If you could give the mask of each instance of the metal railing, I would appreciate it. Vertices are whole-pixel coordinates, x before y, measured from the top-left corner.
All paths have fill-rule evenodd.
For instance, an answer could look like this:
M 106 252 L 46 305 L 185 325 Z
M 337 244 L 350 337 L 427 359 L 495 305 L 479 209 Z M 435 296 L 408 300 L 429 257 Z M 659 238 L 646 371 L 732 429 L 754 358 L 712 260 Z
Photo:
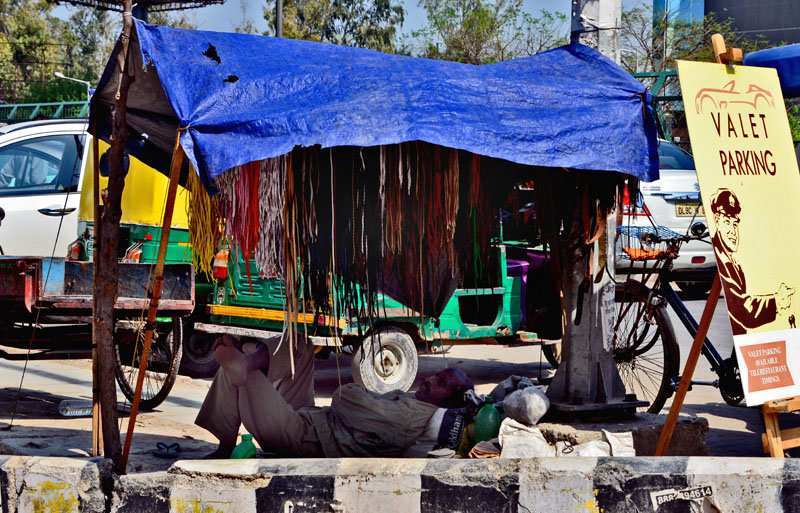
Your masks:
M 21 104 L 0 104 L 0 123 L 12 123 L 24 121 L 29 121 L 37 119 L 80 119 L 88 117 L 88 111 L 89 105 L 88 101 L 74 101 L 70 102 L 39 103 Z

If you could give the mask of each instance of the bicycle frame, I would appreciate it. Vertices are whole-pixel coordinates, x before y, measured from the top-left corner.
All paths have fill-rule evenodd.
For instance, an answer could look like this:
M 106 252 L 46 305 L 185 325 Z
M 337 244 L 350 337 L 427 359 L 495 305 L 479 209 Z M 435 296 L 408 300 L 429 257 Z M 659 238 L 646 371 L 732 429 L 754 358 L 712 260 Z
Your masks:
M 661 280 L 656 292 L 666 300 L 676 314 L 683 325 L 693 338 L 697 335 L 699 325 L 670 284 L 672 280 Z M 701 352 L 711 365 L 713 371 L 721 378 L 728 374 L 728 367 L 724 359 L 718 352 L 707 336 L 702 346 Z M 675 380 L 681 377 L 673 377 L 673 386 L 676 386 Z M 718 380 L 713 386 L 718 386 Z

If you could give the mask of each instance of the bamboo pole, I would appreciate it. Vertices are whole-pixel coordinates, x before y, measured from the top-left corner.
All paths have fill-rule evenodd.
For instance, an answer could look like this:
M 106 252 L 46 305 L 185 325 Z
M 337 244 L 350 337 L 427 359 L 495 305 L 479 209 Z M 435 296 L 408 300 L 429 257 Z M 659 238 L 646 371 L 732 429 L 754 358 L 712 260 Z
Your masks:
M 97 333 L 93 328 L 92 333 L 92 456 L 98 456 L 103 452 L 101 432 L 101 418 L 99 384 L 99 370 Z M 93 136 L 92 142 L 93 164 L 93 171 L 92 178 L 93 182 L 94 232 L 92 237 L 96 240 L 100 240 L 100 229 L 101 223 L 99 197 L 99 137 Z M 98 251 L 94 247 L 93 254 L 94 270 L 93 283 L 97 280 L 98 258 Z M 95 314 L 95 306 L 93 301 L 93 314 Z M 97 128 L 95 122 L 95 134 L 97 134 Z
M 713 316 L 721 291 L 721 282 L 718 272 L 714 279 L 694 340 L 692 347 L 688 356 L 678 389 L 672 402 L 666 422 L 661 432 L 654 456 L 665 456 L 676 424 L 697 363 L 712 320 Z
M 147 362 L 152 341 L 162 287 L 165 262 L 177 188 L 184 154 L 180 144 L 180 132 L 178 132 L 175 141 L 169 176 L 169 185 L 162 226 L 158 253 L 146 324 L 144 343 L 140 359 L 139 370 L 127 428 L 120 468 L 125 469 L 127 463 L 145 375 L 147 367 Z

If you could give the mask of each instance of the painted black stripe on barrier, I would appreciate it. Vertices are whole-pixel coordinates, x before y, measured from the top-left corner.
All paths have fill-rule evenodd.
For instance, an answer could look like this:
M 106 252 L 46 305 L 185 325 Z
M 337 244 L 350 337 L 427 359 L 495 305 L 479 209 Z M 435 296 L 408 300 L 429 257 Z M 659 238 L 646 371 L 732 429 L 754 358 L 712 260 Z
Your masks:
M 170 513 L 170 497 L 171 481 L 170 484 L 154 484 L 152 488 L 146 487 L 141 484 L 128 490 L 123 489 L 119 496 L 120 504 L 115 513 Z
M 793 459 L 784 459 L 782 474 L 781 500 L 783 512 L 800 512 L 800 461 Z
M 517 513 L 519 500 L 519 486 L 518 481 L 512 481 L 507 477 L 490 484 L 453 484 L 444 482 L 435 476 L 427 475 L 421 475 L 421 481 L 422 491 L 420 500 L 422 513 L 480 512 Z M 476 483 L 466 478 L 465 482 Z
M 9 508 L 10 510 L 8 492 L 9 480 L 7 472 L 0 468 L 0 504 L 2 513 L 10 513 Z M 3 462 L 0 462 L 0 466 L 1 466 Z
M 682 500 L 666 500 L 655 509 L 651 497 L 651 492 L 663 492 L 670 489 L 681 490 L 688 487 L 688 479 L 686 473 L 688 459 L 634 458 L 599 458 L 593 473 L 593 481 L 597 496 L 597 502 L 601 511 L 614 512 L 627 512 L 654 511 L 658 513 L 688 513 L 692 510 L 689 502 Z
M 256 512 L 280 512 L 289 511 L 296 513 L 330 511 L 334 498 L 334 476 L 309 476 L 299 475 L 283 476 L 277 475 L 271 477 L 268 486 L 256 489 Z

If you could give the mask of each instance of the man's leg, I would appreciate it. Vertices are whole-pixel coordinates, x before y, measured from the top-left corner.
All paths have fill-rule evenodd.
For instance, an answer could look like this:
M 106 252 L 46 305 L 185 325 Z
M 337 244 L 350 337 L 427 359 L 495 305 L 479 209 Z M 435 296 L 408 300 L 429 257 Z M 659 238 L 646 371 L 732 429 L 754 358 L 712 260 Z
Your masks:
M 268 378 L 287 402 L 295 409 L 314 406 L 314 347 L 302 333 L 298 333 L 295 347 L 291 347 L 287 338 L 282 341 L 280 337 L 268 339 L 264 342 L 270 353 L 270 364 L 268 372 Z M 293 353 L 294 369 L 294 375 L 292 375 L 290 352 Z
M 249 373 L 246 383 L 239 388 L 238 407 L 242 423 L 258 442 L 262 449 L 285 456 L 306 457 L 322 456 L 322 450 L 315 430 L 310 420 L 297 412 L 273 386 L 269 379 L 260 372 Z
M 199 426 L 205 428 L 220 440 L 220 448 L 212 454 L 216 457 L 227 458 L 236 443 L 241 423 L 253 435 L 261 447 L 265 450 L 289 456 L 317 456 L 322 454 L 314 428 L 306 418 L 297 413 L 278 392 L 262 372 L 253 372 L 249 374 L 245 383 L 239 387 L 233 384 L 222 367 L 218 372 L 195 422 Z
M 236 443 L 241 422 L 238 406 L 238 387 L 232 384 L 224 369 L 220 368 L 217 373 L 195 421 L 197 425 L 211 432 L 219 441 L 219 448 L 208 457 L 228 458 Z

